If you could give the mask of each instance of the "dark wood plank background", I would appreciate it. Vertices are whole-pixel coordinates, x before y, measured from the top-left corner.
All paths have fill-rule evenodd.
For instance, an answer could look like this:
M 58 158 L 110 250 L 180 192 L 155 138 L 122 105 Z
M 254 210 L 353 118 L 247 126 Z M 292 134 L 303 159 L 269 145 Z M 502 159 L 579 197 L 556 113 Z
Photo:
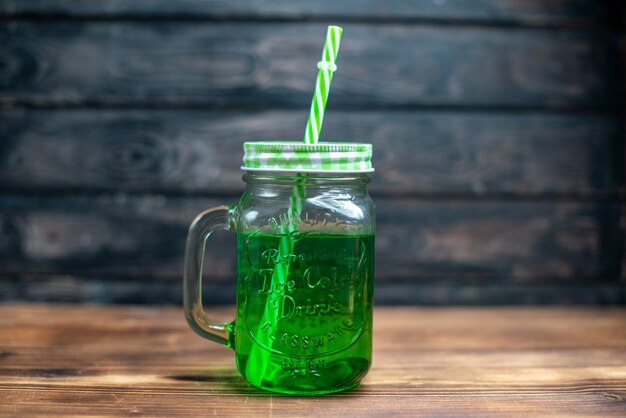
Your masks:
M 377 172 L 371 187 L 378 209 L 376 296 L 379 303 L 467 304 L 550 303 L 626 303 L 624 175 L 624 8 L 619 1 L 566 0 L 330 1 L 164 1 L 3 0 L 0 11 L 0 300 L 148 303 L 181 303 L 181 262 L 186 229 L 196 213 L 211 205 L 234 202 L 243 189 L 239 168 L 243 140 L 301 138 L 326 24 L 339 23 L 346 28 L 322 137 L 328 139 L 373 142 Z M 234 242 L 225 232 L 210 243 L 207 302 L 233 302 Z

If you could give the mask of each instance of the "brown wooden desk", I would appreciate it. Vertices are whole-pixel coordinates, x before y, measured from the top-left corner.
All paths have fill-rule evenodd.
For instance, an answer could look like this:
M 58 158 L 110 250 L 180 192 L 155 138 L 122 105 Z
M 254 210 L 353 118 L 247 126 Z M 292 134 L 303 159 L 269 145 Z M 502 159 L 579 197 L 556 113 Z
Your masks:
M 180 309 L 156 307 L 91 307 L 48 305 L 0 305 L 0 416 L 134 416 L 308 416 L 410 416 L 423 415 L 532 416 L 561 415 L 626 416 L 626 309 L 552 308 L 377 308 L 375 316 L 375 342 L 374 365 L 362 386 L 351 392 L 316 398 L 283 397 L 262 392 L 248 385 L 236 372 L 233 351 L 200 339 L 188 329 Z M 214 314 L 227 320 L 232 314 L 232 309 L 214 309 Z

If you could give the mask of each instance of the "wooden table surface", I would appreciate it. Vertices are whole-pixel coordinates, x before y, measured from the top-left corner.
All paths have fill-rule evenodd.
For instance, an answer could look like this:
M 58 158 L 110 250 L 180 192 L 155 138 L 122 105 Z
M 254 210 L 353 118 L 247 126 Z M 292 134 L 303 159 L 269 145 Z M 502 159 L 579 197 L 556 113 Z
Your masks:
M 162 416 L 369 416 L 463 415 L 494 416 L 526 415 L 531 416 L 626 416 L 626 309 L 552 308 L 376 308 L 375 315 L 374 365 L 361 387 L 350 392 L 315 398 L 291 397 L 268 394 L 249 386 L 236 371 L 233 351 L 199 338 L 188 329 L 180 309 L 167 307 L 93 307 L 50 305 L 0 305 L 0 416 L 127 416 L 131 415 Z M 232 308 L 213 309 L 213 314 L 225 320 L 232 316 Z

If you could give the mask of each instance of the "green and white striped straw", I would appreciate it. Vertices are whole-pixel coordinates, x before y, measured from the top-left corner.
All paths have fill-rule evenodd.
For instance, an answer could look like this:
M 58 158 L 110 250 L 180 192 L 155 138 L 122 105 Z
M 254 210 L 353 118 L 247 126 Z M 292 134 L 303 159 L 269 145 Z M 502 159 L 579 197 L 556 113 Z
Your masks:
M 320 136 L 324 115 L 326 105 L 334 72 L 337 68 L 336 61 L 343 29 L 338 26 L 329 26 L 327 30 L 326 39 L 322 53 L 322 58 L 318 65 L 318 73 L 314 92 L 311 104 L 309 119 L 306 126 L 304 138 L 304 143 L 309 144 L 317 144 Z
M 303 143 L 310 144 L 318 144 L 325 109 L 333 73 L 337 68 L 335 63 L 343 28 L 329 25 L 322 55 L 322 60 L 318 64 L 318 74 L 309 117 Z M 246 374 L 253 384 L 260 386 L 269 366 L 269 354 L 255 344 L 251 350 L 248 360 L 247 367 L 250 372 Z M 303 174 L 297 174 L 296 181 L 291 194 L 289 207 L 290 219 L 298 219 L 305 199 L 306 191 L 303 185 L 304 179 Z M 292 253 L 295 245 L 295 239 L 293 235 L 297 230 L 297 224 L 289 222 L 281 228 L 281 235 L 278 251 L 279 259 L 285 259 L 284 255 Z M 289 274 L 290 262 L 286 261 L 274 266 L 272 277 L 272 286 L 286 282 Z M 276 315 L 268 297 L 261 323 L 276 323 Z M 259 327 L 257 338 L 261 342 L 266 338 Z M 256 368 L 265 371 L 255 376 L 252 371 Z M 265 343 L 271 347 L 271 339 Z

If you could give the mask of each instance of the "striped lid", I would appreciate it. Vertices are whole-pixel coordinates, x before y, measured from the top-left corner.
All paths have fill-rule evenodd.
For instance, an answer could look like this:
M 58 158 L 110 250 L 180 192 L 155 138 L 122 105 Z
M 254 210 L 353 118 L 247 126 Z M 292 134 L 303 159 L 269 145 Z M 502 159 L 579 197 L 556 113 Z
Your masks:
M 364 173 L 374 171 L 371 163 L 372 151 L 372 145 L 363 143 L 337 142 L 322 142 L 315 144 L 306 144 L 302 142 L 292 142 L 275 141 L 271 142 L 244 142 L 243 170 L 254 171 L 310 172 Z

